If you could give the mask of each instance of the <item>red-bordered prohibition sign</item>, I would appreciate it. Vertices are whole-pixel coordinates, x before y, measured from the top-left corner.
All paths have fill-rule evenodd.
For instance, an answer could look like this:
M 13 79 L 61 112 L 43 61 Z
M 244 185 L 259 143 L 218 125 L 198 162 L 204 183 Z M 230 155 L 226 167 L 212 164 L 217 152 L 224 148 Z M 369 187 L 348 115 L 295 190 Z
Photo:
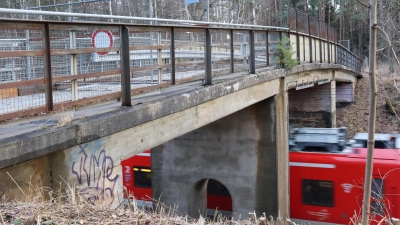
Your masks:
M 92 46 L 94 48 L 111 48 L 113 45 L 113 37 L 112 33 L 108 30 L 97 30 L 93 32 L 91 40 Z M 101 55 L 105 55 L 109 53 L 107 52 L 97 52 L 97 54 Z

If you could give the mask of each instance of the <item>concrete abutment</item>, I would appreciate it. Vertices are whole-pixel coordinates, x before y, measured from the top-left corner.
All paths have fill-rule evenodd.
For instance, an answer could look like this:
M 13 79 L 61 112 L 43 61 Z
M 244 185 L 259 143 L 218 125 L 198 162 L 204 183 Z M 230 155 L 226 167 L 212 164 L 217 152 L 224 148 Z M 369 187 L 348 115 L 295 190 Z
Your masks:
M 217 180 L 224 184 L 231 194 L 233 207 L 233 216 L 247 217 L 249 212 L 255 211 L 259 215 L 264 212 L 268 215 L 277 216 L 281 206 L 281 216 L 288 216 L 286 208 L 288 205 L 287 186 L 278 187 L 278 185 L 286 185 L 288 177 L 286 153 L 278 153 L 278 149 L 284 151 L 283 147 L 277 145 L 277 137 L 282 135 L 276 135 L 278 115 L 277 110 L 285 109 L 283 101 L 279 98 L 279 108 L 275 97 L 271 97 L 212 123 L 152 149 L 152 161 L 153 197 L 162 201 L 167 205 L 179 205 L 179 209 L 191 216 L 198 216 L 199 212 L 204 212 L 206 184 L 198 181 L 209 178 Z M 285 193 L 278 193 L 280 188 Z M 278 156 L 282 162 L 277 163 Z M 285 131 L 281 131 L 285 137 Z

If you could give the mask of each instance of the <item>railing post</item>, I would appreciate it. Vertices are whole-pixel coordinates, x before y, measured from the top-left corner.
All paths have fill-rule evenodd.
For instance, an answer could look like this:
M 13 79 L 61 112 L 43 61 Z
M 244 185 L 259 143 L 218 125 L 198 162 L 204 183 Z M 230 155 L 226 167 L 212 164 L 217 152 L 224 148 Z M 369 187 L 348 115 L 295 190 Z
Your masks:
M 326 33 L 327 37 L 327 47 L 328 53 L 327 51 L 328 55 L 328 63 L 329 63 L 331 62 L 330 57 L 331 59 L 330 51 L 331 53 L 330 48 L 330 42 L 329 31 L 329 27 L 327 24 L 327 29 Z
M 320 63 L 322 63 L 322 45 L 321 30 L 321 22 L 322 21 L 318 20 L 318 24 L 319 36 L 319 43 L 320 49 L 319 47 L 320 51 Z
M 295 12 L 295 16 L 296 32 L 296 45 L 297 57 L 300 61 L 300 40 L 298 30 L 298 11 L 296 8 Z M 290 32 L 289 34 L 289 40 L 290 38 Z
M 205 71 L 205 84 L 208 85 L 212 84 L 212 56 L 211 29 L 207 28 L 205 31 L 205 63 L 206 66 Z
M 171 84 L 174 85 L 176 84 L 175 73 L 175 34 L 174 27 L 171 27 L 170 40 L 170 57 L 171 71 L 171 75 L 170 80 L 171 78 Z
M 162 64 L 162 51 L 159 47 L 159 49 L 157 49 L 157 63 L 160 67 Z M 161 84 L 162 82 L 162 68 L 160 68 L 162 67 L 158 68 L 158 84 Z M 159 30 L 157 33 L 157 45 L 160 46 L 161 44 L 161 33 Z
M 311 16 L 307 15 L 308 23 L 308 27 L 309 41 L 309 45 L 310 63 L 314 62 L 313 61 L 312 56 L 312 43 L 311 30 L 310 25 L 311 25 L 310 21 L 310 17 Z
M 47 111 L 53 111 L 53 99 L 52 80 L 51 61 L 51 57 L 50 36 L 50 32 L 49 23 L 45 23 L 44 26 L 43 40 L 44 52 L 44 69 L 45 89 L 46 110 Z
M 78 100 L 79 99 L 78 94 L 78 83 L 77 79 L 72 79 L 71 82 L 71 100 L 74 101 Z M 77 55 L 75 54 L 71 54 L 70 57 L 70 65 L 71 75 L 77 75 Z M 71 30 L 69 34 L 70 34 L 70 49 L 76 49 L 76 31 L 72 30 Z M 76 106 L 75 105 L 72 109 L 77 110 Z
M 335 28 L 334 32 L 335 30 L 334 37 L 334 42 L 335 58 L 335 64 L 339 63 L 338 62 L 338 53 L 337 48 L 338 50 L 337 37 L 337 32 Z
M 251 74 L 255 74 L 255 35 L 254 30 L 250 30 L 250 58 L 249 73 Z
M 122 102 L 122 106 L 131 106 L 131 90 L 130 69 L 130 65 L 129 34 L 129 30 L 127 26 L 121 26 L 120 29 L 120 38 L 121 42 L 120 47 L 121 75 L 121 80 Z
M 231 28 L 230 33 L 230 73 L 234 73 L 234 44 L 233 35 L 233 31 Z
M 269 44 L 269 33 L 270 32 L 266 31 L 266 63 L 268 67 L 270 65 L 269 58 L 269 49 L 270 51 Z

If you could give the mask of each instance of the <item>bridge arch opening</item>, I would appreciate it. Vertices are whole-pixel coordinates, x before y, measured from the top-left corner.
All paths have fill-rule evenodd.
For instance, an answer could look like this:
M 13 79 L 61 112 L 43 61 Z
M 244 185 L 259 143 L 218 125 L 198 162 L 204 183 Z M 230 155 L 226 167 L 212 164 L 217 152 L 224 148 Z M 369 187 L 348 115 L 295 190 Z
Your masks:
M 233 206 L 231 194 L 226 186 L 217 180 L 208 178 L 200 180 L 196 183 L 191 191 L 189 205 L 189 213 L 194 217 L 199 217 L 200 215 L 208 217 L 210 219 L 215 219 L 221 217 L 229 218 L 232 216 Z

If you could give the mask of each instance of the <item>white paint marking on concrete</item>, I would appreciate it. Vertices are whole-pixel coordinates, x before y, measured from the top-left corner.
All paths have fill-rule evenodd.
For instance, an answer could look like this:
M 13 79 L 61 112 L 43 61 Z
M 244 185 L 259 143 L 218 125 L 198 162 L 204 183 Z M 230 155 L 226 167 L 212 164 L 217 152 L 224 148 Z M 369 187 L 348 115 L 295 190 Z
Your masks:
M 228 89 L 229 93 L 231 90 L 231 86 L 227 86 L 228 87 L 225 87 L 227 91 Z
M 239 90 L 239 83 L 237 83 L 233 85 L 233 90 L 235 91 Z
M 336 165 L 334 164 L 326 164 L 312 163 L 308 163 L 294 162 L 290 162 L 289 165 L 292 166 L 305 167 L 322 168 L 327 168 L 332 169 L 336 168 Z

